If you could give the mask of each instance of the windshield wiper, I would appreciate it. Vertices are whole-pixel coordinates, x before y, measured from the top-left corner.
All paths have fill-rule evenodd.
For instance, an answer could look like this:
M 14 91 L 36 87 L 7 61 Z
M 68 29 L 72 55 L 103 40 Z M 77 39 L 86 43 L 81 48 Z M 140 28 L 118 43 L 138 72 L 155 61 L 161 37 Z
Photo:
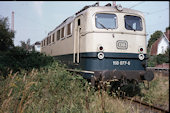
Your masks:
M 133 29 L 132 25 L 131 27 L 127 22 L 125 23 L 129 26 L 128 27 L 132 28 L 130 29 L 135 31 L 137 30 Z
M 103 28 L 108 30 L 108 28 L 107 28 L 101 23 L 97 21 L 97 23 L 99 23 Z

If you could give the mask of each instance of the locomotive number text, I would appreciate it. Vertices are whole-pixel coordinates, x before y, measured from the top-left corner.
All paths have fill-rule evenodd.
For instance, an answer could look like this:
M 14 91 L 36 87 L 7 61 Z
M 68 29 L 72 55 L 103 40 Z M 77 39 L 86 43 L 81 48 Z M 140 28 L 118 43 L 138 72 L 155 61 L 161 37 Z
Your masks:
M 130 61 L 113 61 L 113 65 L 130 65 Z

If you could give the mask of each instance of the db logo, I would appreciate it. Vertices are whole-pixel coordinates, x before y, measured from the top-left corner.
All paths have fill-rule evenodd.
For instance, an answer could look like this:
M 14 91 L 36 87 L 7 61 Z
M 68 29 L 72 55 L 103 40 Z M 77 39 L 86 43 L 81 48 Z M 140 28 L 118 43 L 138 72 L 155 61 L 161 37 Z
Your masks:
M 118 40 L 116 43 L 116 47 L 119 49 L 127 49 L 128 47 L 128 42 L 125 40 Z

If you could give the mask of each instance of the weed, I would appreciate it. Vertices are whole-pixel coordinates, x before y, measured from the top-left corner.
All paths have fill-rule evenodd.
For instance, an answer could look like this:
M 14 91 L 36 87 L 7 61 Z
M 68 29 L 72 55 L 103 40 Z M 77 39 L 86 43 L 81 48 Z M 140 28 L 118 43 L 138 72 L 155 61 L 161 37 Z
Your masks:
M 168 77 L 159 76 L 161 75 L 157 73 L 157 74 L 154 79 L 154 80 L 150 82 L 149 86 L 149 90 L 144 89 L 142 84 L 141 87 L 142 90 L 140 91 L 142 92 L 141 97 L 142 100 L 150 104 L 155 105 L 155 104 L 159 106 L 166 106 L 168 109 L 169 103 L 169 81 Z
M 68 72 L 62 65 L 56 61 L 52 63 L 52 64 L 39 69 L 32 69 L 32 71 L 21 70 L 20 73 L 12 73 L 12 72 L 8 75 L 6 79 L 2 79 L 0 82 L 0 100 L 1 98 L 0 105 L 0 112 L 11 113 L 39 113 L 55 113 L 53 112 L 65 113 L 69 112 L 70 113 L 118 113 L 116 112 L 123 113 L 130 113 L 130 109 L 129 105 L 124 104 L 121 100 L 108 95 L 106 92 L 101 89 L 97 91 L 89 86 L 88 82 L 79 75 L 72 73 Z

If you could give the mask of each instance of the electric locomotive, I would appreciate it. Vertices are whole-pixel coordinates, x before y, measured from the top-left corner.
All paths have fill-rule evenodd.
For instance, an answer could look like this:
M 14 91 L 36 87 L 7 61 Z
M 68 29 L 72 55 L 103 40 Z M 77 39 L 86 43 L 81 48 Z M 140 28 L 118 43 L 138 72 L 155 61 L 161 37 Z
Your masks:
M 144 80 L 151 81 L 154 77 L 153 72 L 146 70 L 147 51 L 146 44 L 147 44 L 146 37 L 146 32 L 144 14 L 143 16 L 142 12 L 122 7 L 121 5 L 113 6 L 111 5 L 101 6 L 97 3 L 93 5 L 86 6 L 72 16 L 69 17 L 65 20 L 52 31 L 48 33 L 47 37 L 44 38 L 41 42 L 41 52 L 54 57 L 60 60 L 64 63 L 67 64 L 70 69 L 80 69 L 84 73 L 83 76 L 85 78 L 90 79 L 93 84 L 97 81 L 106 81 L 116 79 L 121 79 L 134 80 L 139 82 Z

